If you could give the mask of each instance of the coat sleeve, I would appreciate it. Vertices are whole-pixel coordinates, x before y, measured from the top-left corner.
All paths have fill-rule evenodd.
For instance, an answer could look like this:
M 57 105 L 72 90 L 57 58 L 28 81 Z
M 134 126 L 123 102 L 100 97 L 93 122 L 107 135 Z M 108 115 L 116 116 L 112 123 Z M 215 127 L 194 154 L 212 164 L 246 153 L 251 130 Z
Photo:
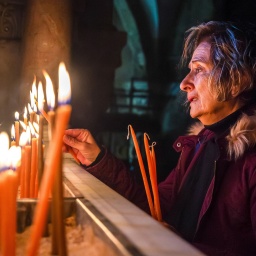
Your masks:
M 125 164 L 124 162 L 117 158 L 113 155 L 106 149 L 104 149 L 104 153 L 99 161 L 94 165 L 90 167 L 85 167 L 85 169 L 97 178 L 117 192 L 132 202 L 140 208 L 150 214 L 150 212 L 146 195 L 145 190 L 143 184 L 139 184 L 132 173 Z M 176 167 L 163 182 L 159 183 L 158 188 L 162 214 L 164 220 L 168 217 L 172 204 L 177 193 L 179 184 L 180 176 L 180 172 L 178 167 Z
M 123 196 L 143 210 L 149 213 L 149 208 L 144 187 L 143 184 L 139 184 L 136 180 L 133 174 L 125 164 L 123 161 L 118 159 L 113 155 L 106 149 L 104 149 L 104 153 L 102 158 L 94 165 L 90 167 L 85 168 L 87 171 L 107 185 L 114 190 Z

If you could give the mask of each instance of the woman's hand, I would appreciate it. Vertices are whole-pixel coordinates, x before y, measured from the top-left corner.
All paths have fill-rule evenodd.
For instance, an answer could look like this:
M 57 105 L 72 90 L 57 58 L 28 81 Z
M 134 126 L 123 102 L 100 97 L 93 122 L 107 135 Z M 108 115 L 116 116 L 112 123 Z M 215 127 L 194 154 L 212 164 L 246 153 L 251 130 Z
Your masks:
M 65 134 L 63 138 L 64 145 L 63 150 L 65 152 L 69 152 L 69 148 L 72 148 L 78 160 L 83 164 L 87 166 L 94 162 L 96 159 L 101 150 L 100 148 L 91 134 L 89 130 L 83 129 L 69 129 L 65 131 Z

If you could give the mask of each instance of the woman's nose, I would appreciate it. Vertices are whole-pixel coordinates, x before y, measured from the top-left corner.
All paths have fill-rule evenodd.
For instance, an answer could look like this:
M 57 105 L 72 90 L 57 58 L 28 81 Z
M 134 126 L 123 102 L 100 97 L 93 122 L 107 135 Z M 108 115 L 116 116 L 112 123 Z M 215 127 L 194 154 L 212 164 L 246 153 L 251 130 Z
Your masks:
M 194 88 L 194 84 L 192 79 L 191 78 L 191 74 L 188 74 L 182 81 L 180 85 L 180 89 L 183 91 L 187 92 L 192 90 Z

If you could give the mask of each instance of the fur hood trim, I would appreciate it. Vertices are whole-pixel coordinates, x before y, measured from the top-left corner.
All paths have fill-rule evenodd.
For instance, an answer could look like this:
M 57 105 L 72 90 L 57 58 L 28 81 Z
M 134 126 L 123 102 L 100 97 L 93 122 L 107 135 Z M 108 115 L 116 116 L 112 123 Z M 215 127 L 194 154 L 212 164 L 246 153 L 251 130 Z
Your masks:
M 242 156 L 249 149 L 255 146 L 256 144 L 256 114 L 250 116 L 245 114 L 242 114 L 241 118 L 231 127 L 229 135 L 226 136 L 227 144 L 228 142 L 227 152 L 230 158 L 232 158 L 236 160 Z M 198 135 L 200 131 L 204 128 L 203 124 L 199 122 L 197 122 L 190 127 L 188 131 L 189 136 L 190 135 Z

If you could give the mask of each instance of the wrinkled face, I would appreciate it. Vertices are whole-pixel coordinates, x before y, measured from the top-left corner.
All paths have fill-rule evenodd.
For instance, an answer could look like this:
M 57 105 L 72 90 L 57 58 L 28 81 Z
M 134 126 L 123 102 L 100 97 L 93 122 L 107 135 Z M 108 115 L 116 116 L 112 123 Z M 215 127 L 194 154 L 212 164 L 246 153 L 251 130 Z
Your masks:
M 202 41 L 195 50 L 191 59 L 189 66 L 190 71 L 180 84 L 180 89 L 187 93 L 187 99 L 189 103 L 190 109 L 190 114 L 192 118 L 196 118 L 200 120 L 204 125 L 209 125 L 217 122 L 224 118 L 241 107 L 236 99 L 234 98 L 230 100 L 222 102 L 217 101 L 216 97 L 210 90 L 208 86 L 208 82 L 211 72 L 213 68 L 213 64 L 210 58 L 210 43 L 206 41 Z

